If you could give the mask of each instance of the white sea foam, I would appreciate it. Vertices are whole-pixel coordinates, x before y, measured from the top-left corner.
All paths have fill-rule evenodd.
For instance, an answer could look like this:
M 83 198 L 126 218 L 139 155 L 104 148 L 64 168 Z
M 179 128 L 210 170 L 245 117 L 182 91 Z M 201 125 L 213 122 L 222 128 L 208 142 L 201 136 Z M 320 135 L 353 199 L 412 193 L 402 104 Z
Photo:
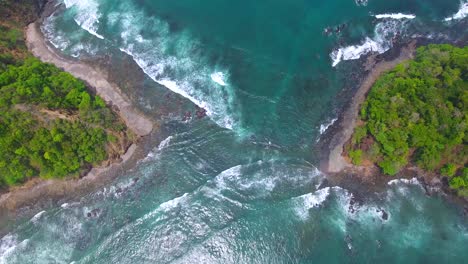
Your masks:
M 161 210 L 166 211 L 176 207 L 187 198 L 188 194 L 189 193 L 186 193 L 179 197 L 177 197 L 175 198 L 166 202 L 162 203 L 159 207 Z
M 423 187 L 416 177 L 411 179 L 396 179 L 388 182 L 387 184 L 393 188 L 389 188 L 388 195 L 388 200 L 390 201 L 396 199 L 402 199 L 400 198 L 395 198 L 395 196 L 399 197 L 402 196 L 411 201 L 413 205 L 416 209 L 420 211 L 423 210 L 423 207 L 419 200 L 415 196 L 411 194 L 411 189 L 413 189 L 409 187 L 417 187 L 422 191 L 424 191 Z
M 99 12 L 99 5 L 96 1 L 90 0 L 64 0 L 64 3 L 67 9 L 74 8 L 78 10 L 77 14 L 74 18 L 75 22 L 81 27 L 87 31 L 91 34 L 101 39 L 104 39 L 104 37 L 97 33 L 98 29 L 99 20 L 101 16 Z
M 374 40 L 367 37 L 363 43 L 359 45 L 354 45 L 338 49 L 334 51 L 331 55 L 332 61 L 333 61 L 332 66 L 334 67 L 344 60 L 350 60 L 359 59 L 363 55 L 373 52 L 383 53 L 387 50 L 382 44 Z
M 368 0 L 355 0 L 356 5 L 361 6 L 367 6 L 368 2 Z
M 367 226 L 368 229 L 375 228 L 380 228 L 382 223 L 386 222 L 390 219 L 390 214 L 388 209 L 384 209 L 376 205 L 369 201 L 363 203 L 353 202 L 354 198 L 353 194 L 345 189 L 338 187 L 332 187 L 331 189 L 338 207 L 340 213 L 338 217 L 334 217 L 330 220 L 344 233 L 348 232 L 347 231 L 347 222 L 351 219 L 359 224 Z M 384 210 L 387 214 L 387 220 L 384 220 Z M 380 219 L 380 222 L 375 220 Z
M 188 99 L 197 105 L 207 110 L 207 114 L 212 114 L 212 113 L 208 106 L 205 102 L 198 100 L 192 96 L 178 85 L 177 82 L 168 78 L 163 78 L 159 79 L 155 77 L 158 75 L 163 73 L 164 65 L 160 64 L 150 65 L 143 59 L 139 56 L 128 49 L 120 48 L 121 51 L 131 56 L 134 60 L 145 73 L 152 79 L 159 84 L 164 86 L 175 93 L 179 94 Z
M 157 83 L 167 88 L 173 92 L 178 94 L 188 99 L 195 104 L 200 107 L 206 110 L 206 114 L 211 117 L 219 116 L 218 111 L 213 109 L 212 105 L 202 100 L 198 99 L 198 96 L 192 94 L 195 94 L 195 92 L 191 85 L 189 81 L 178 82 L 167 77 L 161 77 L 161 75 L 164 75 L 164 69 L 169 65 L 162 63 L 154 64 L 150 64 L 142 57 L 131 51 L 127 49 L 120 48 L 121 51 L 131 56 L 133 59 L 145 73 L 148 76 Z M 220 119 L 213 120 L 221 126 L 229 129 L 233 129 L 234 122 L 232 118 L 228 116 L 225 116 Z M 223 111 L 221 108 L 222 114 L 227 115 L 227 111 Z M 177 60 L 174 58 L 169 59 L 172 61 Z
M 71 46 L 70 51 L 69 50 L 71 56 L 76 58 L 83 54 L 83 53 L 89 56 L 91 56 L 95 55 L 98 51 L 96 47 L 87 43 L 76 43 L 75 45 Z
M 0 264 L 6 264 L 7 262 L 8 257 L 15 249 L 18 243 L 16 237 L 10 234 L 9 234 L 5 236 L 0 240 Z
M 391 13 L 387 14 L 383 14 L 375 15 L 376 18 L 379 19 L 389 18 L 394 19 L 412 19 L 416 18 L 416 16 L 412 14 L 394 13 Z
M 468 1 L 466 0 L 462 0 L 462 3 L 461 1 L 460 6 L 459 11 L 450 17 L 445 18 L 445 21 L 459 20 L 465 18 L 468 14 Z
M 330 121 L 330 122 L 323 124 L 320 125 L 320 133 L 321 135 L 325 133 L 328 129 L 331 126 L 339 119 L 335 118 Z
M 296 198 L 295 199 L 296 203 L 295 210 L 296 213 L 300 218 L 304 220 L 308 218 L 310 209 L 320 206 L 323 202 L 325 202 L 327 198 L 330 194 L 330 189 L 331 188 L 328 187 L 321 189 L 313 193 L 309 193 Z
M 60 50 L 63 50 L 67 48 L 71 45 L 71 42 L 59 32 L 56 31 L 54 27 L 57 17 L 53 15 L 47 17 L 42 25 L 41 30 L 49 42 L 56 48 Z
M 170 143 L 173 137 L 171 136 L 169 136 L 169 137 L 165 139 L 159 144 L 158 149 L 159 150 L 161 150 L 169 146 Z
M 411 179 L 396 179 L 392 180 L 387 183 L 389 186 L 394 185 L 402 184 L 411 185 L 419 185 L 420 183 L 417 178 L 413 178 Z
M 158 152 L 168 147 L 173 137 L 174 136 L 169 136 L 169 137 L 160 142 L 160 143 L 157 148 L 157 150 L 154 150 L 148 153 L 147 157 L 142 161 L 145 161 L 152 160 L 158 156 Z
M 268 161 L 266 162 L 258 161 L 251 164 L 234 166 L 224 171 L 215 177 L 211 184 L 208 185 L 207 194 L 221 195 L 226 190 L 234 192 L 245 199 L 255 199 L 269 197 L 289 186 L 293 186 L 297 187 L 316 183 L 321 180 L 321 173 L 315 168 L 308 168 L 298 167 L 294 168 L 288 167 L 274 161 Z M 245 170 L 249 173 L 244 173 Z
M 332 62 L 332 66 L 334 67 L 342 61 L 359 59 L 362 56 L 374 52 L 380 54 L 385 52 L 389 50 L 393 45 L 393 39 L 397 33 L 405 30 L 405 24 L 411 20 L 405 19 L 387 19 L 377 24 L 374 31 L 374 37 L 372 38 L 366 37 L 364 41 L 357 45 L 352 45 L 334 50 L 330 55 Z
M 136 220 L 137 223 L 140 224 L 146 221 L 146 220 L 154 218 L 157 215 L 161 213 L 168 212 L 168 211 L 177 207 L 188 199 L 188 193 L 184 193 L 183 195 L 172 199 L 162 203 L 154 210 L 146 214 L 142 217 Z
M 10 259 L 10 258 L 15 251 L 18 250 L 24 249 L 27 245 L 30 239 L 26 239 L 20 242 L 18 242 L 18 240 L 17 236 L 10 233 L 0 239 L 0 264 L 4 264 L 9 263 L 12 261 L 11 263 L 15 263 L 17 262 L 13 260 L 15 259 Z
M 226 86 L 227 84 L 225 80 L 226 77 L 224 73 L 222 72 L 216 72 L 210 75 L 210 76 L 212 80 L 222 86 Z
M 46 211 L 42 211 L 38 213 L 32 217 L 30 221 L 35 224 L 41 217 L 45 212 L 46 214 Z

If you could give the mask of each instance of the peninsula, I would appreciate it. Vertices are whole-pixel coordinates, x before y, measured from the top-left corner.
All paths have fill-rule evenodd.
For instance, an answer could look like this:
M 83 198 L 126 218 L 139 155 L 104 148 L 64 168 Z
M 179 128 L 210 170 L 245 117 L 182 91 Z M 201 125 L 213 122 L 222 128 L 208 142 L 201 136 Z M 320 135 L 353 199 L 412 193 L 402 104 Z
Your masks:
M 0 98 L 0 118 L 2 125 L 0 132 L 0 189 L 2 193 L 0 200 L 0 208 L 14 209 L 44 196 L 60 196 L 89 187 L 102 174 L 129 159 L 134 154 L 138 140 L 152 132 L 153 122 L 135 109 L 128 98 L 117 87 L 107 80 L 106 74 L 91 65 L 59 55 L 46 41 L 40 30 L 38 21 L 41 8 L 38 1 L 29 1 L 22 3 L 7 0 L 8 9 L 4 9 L 0 23 L 0 88 L 2 92 Z

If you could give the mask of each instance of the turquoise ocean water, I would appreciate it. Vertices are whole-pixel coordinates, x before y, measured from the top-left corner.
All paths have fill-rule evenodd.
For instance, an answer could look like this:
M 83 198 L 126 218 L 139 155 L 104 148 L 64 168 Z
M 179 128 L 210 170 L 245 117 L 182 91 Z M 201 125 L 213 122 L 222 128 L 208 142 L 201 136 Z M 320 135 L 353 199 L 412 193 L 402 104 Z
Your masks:
M 54 46 L 69 56 L 80 58 L 124 58 L 135 62 L 146 74 L 137 92 L 127 89 L 139 106 L 150 115 L 177 102 L 183 105 L 180 109 L 194 109 L 195 105 L 206 109 L 208 118 L 184 120 L 184 110 L 164 114 L 160 121 L 167 138 L 148 147 L 151 151 L 146 158 L 109 185 L 85 196 L 48 207 L 33 217 L 13 223 L 7 234 L 0 238 L 0 263 L 464 263 L 468 256 L 468 223 L 460 208 L 439 196 L 428 197 L 417 181 L 391 181 L 385 190 L 360 197 L 345 188 L 326 186 L 325 176 L 318 170 L 317 146 L 320 136 L 333 121 L 346 100 L 340 92 L 357 84 L 353 73 L 359 73 L 357 59 L 372 51 L 382 53 L 392 48 L 395 43 L 415 37 L 451 41 L 467 38 L 466 19 L 468 2 L 456 0 L 256 0 L 172 0 L 63 0 L 62 5 L 44 24 L 42 30 Z

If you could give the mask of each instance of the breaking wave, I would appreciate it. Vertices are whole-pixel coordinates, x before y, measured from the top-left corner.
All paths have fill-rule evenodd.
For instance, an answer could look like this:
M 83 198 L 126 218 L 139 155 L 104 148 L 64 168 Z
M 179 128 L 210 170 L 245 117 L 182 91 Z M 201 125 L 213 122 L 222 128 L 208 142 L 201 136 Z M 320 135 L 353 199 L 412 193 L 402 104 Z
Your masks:
M 224 73 L 222 72 L 217 72 L 212 74 L 211 75 L 211 79 L 215 82 L 222 86 L 226 86 L 228 84 L 225 81 L 226 78 Z
M 36 215 L 32 217 L 30 221 L 33 223 L 37 223 L 41 217 L 42 215 L 46 213 L 46 211 L 42 211 L 36 214 Z
M 320 131 L 319 129 L 320 135 L 321 135 L 325 133 L 328 129 L 331 126 L 339 119 L 335 118 L 331 120 L 330 121 L 330 122 L 323 124 L 320 125 Z
M 375 28 L 373 38 L 366 37 L 360 44 L 344 47 L 334 50 L 330 55 L 333 67 L 337 66 L 342 61 L 359 59 L 362 56 L 371 53 L 376 53 L 381 54 L 393 47 L 393 41 L 396 36 L 404 32 L 407 22 L 412 19 L 400 19 L 386 18 L 383 22 L 378 23 Z M 389 14 L 388 14 L 383 16 L 394 16 Z
M 390 186 L 395 185 L 399 185 L 403 184 L 408 185 L 418 185 L 421 183 L 416 179 L 418 178 L 413 178 L 411 179 L 398 179 L 392 180 L 387 183 Z
M 296 203 L 295 211 L 298 216 L 302 219 L 306 220 L 309 216 L 309 210 L 316 207 L 320 206 L 323 202 L 325 202 L 327 198 L 330 194 L 330 188 L 328 187 L 316 191 L 316 192 L 303 195 L 294 199 Z
M 97 37 L 97 38 L 104 39 L 104 37 L 97 33 L 98 29 L 99 19 L 102 17 L 98 10 L 99 6 L 96 1 L 88 0 L 64 0 L 64 3 L 67 9 L 75 8 L 77 13 L 74 18 L 75 22 L 81 27 L 87 31 L 91 34 Z
M 468 14 L 468 1 L 466 0 L 462 0 L 461 4 L 460 2 L 460 7 L 459 11 L 450 17 L 445 18 L 445 21 L 459 20 L 465 18 Z
M 388 14 L 383 14 L 375 15 L 376 18 L 379 19 L 389 18 L 394 19 L 412 19 L 416 18 L 416 16 L 412 14 L 395 13 L 392 13 Z

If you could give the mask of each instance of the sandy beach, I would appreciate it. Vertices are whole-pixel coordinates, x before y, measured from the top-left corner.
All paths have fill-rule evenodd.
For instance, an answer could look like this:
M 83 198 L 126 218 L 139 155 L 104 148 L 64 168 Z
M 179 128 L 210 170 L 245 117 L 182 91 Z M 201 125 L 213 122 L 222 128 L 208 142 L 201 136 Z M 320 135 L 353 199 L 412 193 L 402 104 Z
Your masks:
M 86 176 L 79 179 L 57 180 L 45 180 L 37 178 L 31 180 L 22 186 L 13 188 L 0 196 L 0 212 L 1 218 L 5 217 L 9 214 L 15 214 L 19 208 L 38 206 L 41 202 L 46 203 L 52 201 L 56 201 L 77 194 L 82 194 L 88 191 L 99 187 L 107 183 L 117 175 L 119 171 L 131 168 L 135 164 L 142 154 L 137 144 L 144 144 L 144 138 L 149 135 L 153 130 L 154 123 L 147 117 L 134 108 L 129 99 L 123 95 L 118 87 L 107 80 L 107 76 L 97 69 L 87 64 L 69 59 L 59 55 L 53 48 L 49 46 L 40 30 L 39 21 L 29 25 L 26 30 L 26 42 L 28 47 L 32 54 L 44 62 L 50 63 L 84 81 L 95 93 L 103 98 L 108 104 L 112 106 L 132 132 L 139 137 L 138 143 L 130 146 L 119 162 L 114 163 L 107 166 L 93 168 Z

